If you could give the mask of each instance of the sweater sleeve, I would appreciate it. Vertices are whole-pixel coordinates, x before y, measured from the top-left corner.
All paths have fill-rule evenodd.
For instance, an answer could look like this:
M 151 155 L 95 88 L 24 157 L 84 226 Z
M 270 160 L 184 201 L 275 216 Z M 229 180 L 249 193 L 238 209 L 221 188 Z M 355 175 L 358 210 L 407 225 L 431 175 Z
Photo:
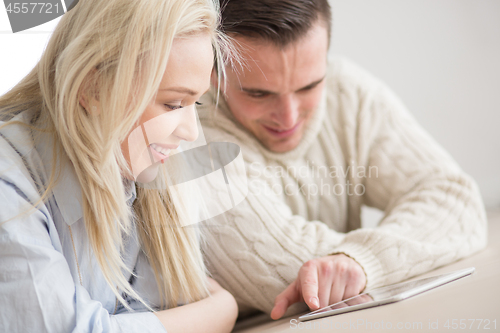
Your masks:
M 344 110 L 357 110 L 345 115 L 354 125 L 352 132 L 345 131 L 346 141 L 352 143 L 349 158 L 359 165 L 377 171 L 365 179 L 353 179 L 353 183 L 363 183 L 365 191 L 360 203 L 381 209 L 386 214 L 377 227 L 372 229 L 358 229 L 348 233 L 336 250 L 350 256 L 360 263 L 367 275 L 367 288 L 395 283 L 465 257 L 485 247 L 487 243 L 487 224 L 483 203 L 476 183 L 458 167 L 456 163 L 417 123 L 393 92 L 378 80 L 368 77 L 360 84 L 351 77 L 341 93 L 340 102 Z

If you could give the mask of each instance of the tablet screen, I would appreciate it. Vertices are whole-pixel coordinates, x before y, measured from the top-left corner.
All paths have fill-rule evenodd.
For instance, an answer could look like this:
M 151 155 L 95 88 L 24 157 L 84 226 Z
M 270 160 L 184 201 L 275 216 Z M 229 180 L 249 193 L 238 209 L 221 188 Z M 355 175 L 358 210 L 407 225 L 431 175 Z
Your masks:
M 441 278 L 438 276 L 415 281 L 407 282 L 400 284 L 392 285 L 376 289 L 370 292 L 364 293 L 353 297 L 344 301 L 339 302 L 320 310 L 320 312 L 343 308 L 350 306 L 366 303 L 374 301 L 382 301 L 398 295 L 413 289 L 427 284 L 439 278 Z

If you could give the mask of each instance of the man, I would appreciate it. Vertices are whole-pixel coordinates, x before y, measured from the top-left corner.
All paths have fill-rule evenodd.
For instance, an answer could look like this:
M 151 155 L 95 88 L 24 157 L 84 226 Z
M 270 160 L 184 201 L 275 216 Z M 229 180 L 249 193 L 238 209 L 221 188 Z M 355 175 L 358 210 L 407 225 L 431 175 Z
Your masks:
M 385 85 L 345 59 L 329 59 L 327 55 L 331 30 L 330 8 L 326 0 L 229 0 L 222 3 L 224 30 L 234 41 L 244 63 L 227 65 L 225 76 L 214 73 L 213 91 L 204 96 L 199 113 L 207 140 L 235 142 L 240 146 L 245 160 L 249 193 L 244 202 L 215 219 L 222 226 L 207 228 L 211 240 L 205 250 L 209 269 L 222 286 L 232 292 L 242 309 L 253 308 L 268 312 L 275 319 L 280 318 L 291 304 L 303 301 L 313 310 L 355 295 L 365 289 L 397 282 L 459 259 L 486 247 L 487 226 L 483 205 L 475 182 L 462 171 L 451 158 L 415 121 L 403 105 Z M 384 210 L 385 216 L 375 229 L 361 229 L 360 214 L 362 204 Z

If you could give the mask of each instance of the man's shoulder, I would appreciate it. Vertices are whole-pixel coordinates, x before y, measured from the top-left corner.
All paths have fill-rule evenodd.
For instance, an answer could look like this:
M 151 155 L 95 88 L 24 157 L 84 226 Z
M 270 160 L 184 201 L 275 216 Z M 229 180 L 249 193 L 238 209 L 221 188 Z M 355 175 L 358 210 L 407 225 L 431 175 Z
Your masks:
M 352 121 L 358 121 L 358 113 L 362 110 L 368 110 L 377 111 L 378 115 L 383 109 L 390 108 L 404 108 L 404 105 L 399 98 L 389 86 L 382 80 L 376 77 L 348 58 L 336 56 L 330 56 L 328 60 L 328 70 L 326 80 L 326 93 L 329 106 L 338 106 L 334 108 L 345 115 L 350 115 Z
M 328 58 L 327 67 L 328 69 L 326 78 L 328 89 L 339 89 L 342 91 L 351 91 L 354 93 L 360 93 L 379 88 L 383 83 L 382 81 L 363 68 L 355 62 L 347 57 L 335 55 L 330 55 Z

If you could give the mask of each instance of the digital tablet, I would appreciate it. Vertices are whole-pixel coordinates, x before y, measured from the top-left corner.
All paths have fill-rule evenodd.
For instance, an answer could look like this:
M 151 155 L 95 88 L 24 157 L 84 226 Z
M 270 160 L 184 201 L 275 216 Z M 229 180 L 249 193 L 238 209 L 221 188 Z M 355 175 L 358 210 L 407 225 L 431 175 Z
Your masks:
M 298 320 L 303 321 L 354 311 L 362 309 L 391 303 L 403 300 L 416 295 L 466 276 L 471 275 L 475 270 L 474 266 L 466 269 L 460 270 L 445 274 L 413 281 L 400 283 L 378 288 L 317 310 L 299 317 Z

